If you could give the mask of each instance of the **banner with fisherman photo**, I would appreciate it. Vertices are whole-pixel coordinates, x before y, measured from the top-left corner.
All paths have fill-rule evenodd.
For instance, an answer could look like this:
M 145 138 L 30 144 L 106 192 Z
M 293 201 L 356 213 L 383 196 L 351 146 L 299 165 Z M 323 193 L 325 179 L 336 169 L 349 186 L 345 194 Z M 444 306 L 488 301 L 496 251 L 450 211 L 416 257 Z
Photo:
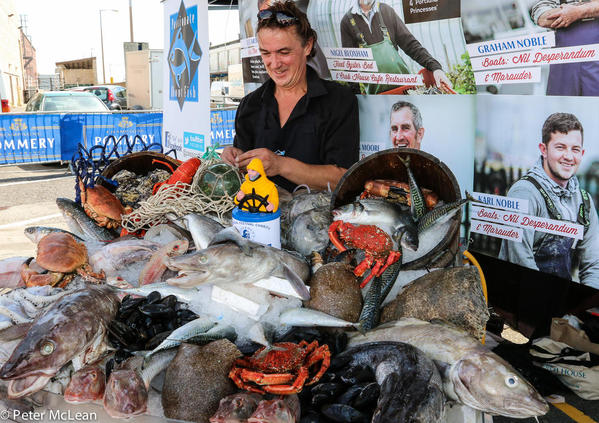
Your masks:
M 165 36 L 164 43 L 166 52 L 163 77 L 164 93 L 163 108 L 164 150 L 174 149 L 177 153 L 177 157 L 184 160 L 191 157 L 202 155 L 211 144 L 210 131 L 209 47 L 208 26 L 208 9 L 206 1 L 196 0 L 168 0 L 164 1 Z
M 307 63 L 315 69 L 322 78 L 335 80 L 352 86 L 357 94 L 433 94 L 448 93 L 471 94 L 477 92 L 466 49 L 460 17 L 460 0 L 376 0 L 363 2 L 358 0 L 297 0 L 296 4 L 307 16 L 318 37 L 315 56 Z M 240 0 L 239 4 L 243 69 L 246 94 L 258 87 L 268 77 L 261 59 L 256 37 L 257 11 L 267 7 L 276 0 Z
M 591 9 L 596 8 L 591 2 L 563 0 L 497 0 L 490 2 L 475 0 L 462 0 L 462 20 L 465 39 L 479 93 L 523 94 L 567 96 L 599 96 L 599 20 Z
M 385 96 L 358 96 L 360 123 L 360 159 L 370 155 L 390 148 L 403 147 L 418 149 L 433 155 L 446 164 L 456 177 L 463 194 L 464 190 L 471 191 L 473 182 L 473 168 L 468 165 L 474 161 L 474 149 L 476 109 L 476 96 Z
M 474 197 L 480 202 L 472 203 L 471 212 L 472 243 L 470 249 L 519 265 L 599 288 L 599 227 L 596 208 L 599 196 L 599 122 L 596 118 L 596 100 L 592 98 L 571 97 L 517 96 L 477 96 L 476 140 L 474 158 Z

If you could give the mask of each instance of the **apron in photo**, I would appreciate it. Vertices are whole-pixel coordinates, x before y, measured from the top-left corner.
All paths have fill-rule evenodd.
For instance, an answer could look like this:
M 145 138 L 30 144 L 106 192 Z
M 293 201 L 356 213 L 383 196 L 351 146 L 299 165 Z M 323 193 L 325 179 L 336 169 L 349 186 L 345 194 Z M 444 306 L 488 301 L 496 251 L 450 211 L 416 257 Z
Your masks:
M 377 65 L 378 73 L 403 74 L 409 74 L 410 72 L 391 40 L 388 30 L 383 21 L 380 11 L 376 13 L 378 18 L 378 24 L 383 34 L 383 40 L 377 43 L 368 45 L 363 34 L 358 28 L 354 16 L 349 19 L 355 34 L 360 39 L 359 48 L 370 48 L 372 52 L 373 58 Z M 359 84 L 366 90 L 365 94 L 375 94 L 398 87 L 396 85 L 374 84 Z
M 549 75 L 547 89 L 547 95 L 575 96 L 599 96 L 599 61 L 594 61 L 590 62 L 585 62 L 554 64 L 550 65 Z M 599 43 L 599 20 L 594 19 L 586 21 L 578 21 L 566 28 L 555 30 L 555 34 L 556 48 L 565 47 L 586 45 Z

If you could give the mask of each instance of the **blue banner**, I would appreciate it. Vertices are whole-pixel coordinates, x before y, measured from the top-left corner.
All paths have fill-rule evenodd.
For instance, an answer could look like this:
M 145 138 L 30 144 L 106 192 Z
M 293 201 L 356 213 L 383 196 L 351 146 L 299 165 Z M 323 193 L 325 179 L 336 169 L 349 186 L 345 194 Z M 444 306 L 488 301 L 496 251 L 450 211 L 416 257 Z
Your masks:
M 127 137 L 130 144 L 134 143 L 133 151 L 140 151 L 144 145 L 162 144 L 162 128 L 163 116 L 162 112 L 134 113 L 113 113 L 67 114 L 30 113 L 24 114 L 0 114 L 0 165 L 12 164 L 69 161 L 77 150 L 79 142 L 88 150 L 104 144 L 107 155 L 117 142 L 117 150 L 121 155 L 132 149 L 124 142 Z M 232 145 L 235 134 L 234 125 L 236 110 L 216 110 L 211 112 L 211 131 L 212 145 L 217 144 L 223 146 Z M 189 145 L 198 145 L 205 142 L 189 135 Z M 94 151 L 94 157 L 98 156 L 100 151 Z
M 32 163 L 57 161 L 61 159 L 61 135 L 60 126 L 61 114 L 0 114 L 0 164 Z
M 235 135 L 235 122 L 236 110 L 217 110 L 211 112 L 211 131 L 212 145 L 216 145 L 223 146 L 232 145 Z
M 132 151 L 141 151 L 143 147 L 142 140 L 145 145 L 156 143 L 161 144 L 162 112 L 151 112 L 149 113 L 123 113 L 101 114 L 72 114 L 64 115 L 61 126 L 61 133 L 63 141 L 62 155 L 64 160 L 70 160 L 77 148 L 79 142 L 88 150 L 95 146 L 105 146 L 106 155 L 115 147 L 114 142 L 121 140 L 115 148 L 121 155 L 131 151 L 125 141 L 125 134 L 131 143 L 135 142 Z M 95 150 L 94 157 L 98 158 L 101 151 Z

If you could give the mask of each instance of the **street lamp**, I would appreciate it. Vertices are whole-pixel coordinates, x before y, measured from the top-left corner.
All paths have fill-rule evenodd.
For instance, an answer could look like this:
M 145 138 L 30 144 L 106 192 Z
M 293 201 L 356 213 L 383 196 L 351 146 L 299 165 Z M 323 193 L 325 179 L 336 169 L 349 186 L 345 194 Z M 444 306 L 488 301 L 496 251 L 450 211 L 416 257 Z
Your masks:
M 102 13 L 103 11 L 107 11 L 118 12 L 118 10 L 114 9 L 103 9 L 99 10 L 100 19 L 100 23 L 101 43 L 101 48 L 102 64 L 103 70 L 102 68 L 103 74 L 103 81 L 104 85 L 106 83 L 105 74 L 105 66 L 104 55 L 103 40 L 102 19 Z

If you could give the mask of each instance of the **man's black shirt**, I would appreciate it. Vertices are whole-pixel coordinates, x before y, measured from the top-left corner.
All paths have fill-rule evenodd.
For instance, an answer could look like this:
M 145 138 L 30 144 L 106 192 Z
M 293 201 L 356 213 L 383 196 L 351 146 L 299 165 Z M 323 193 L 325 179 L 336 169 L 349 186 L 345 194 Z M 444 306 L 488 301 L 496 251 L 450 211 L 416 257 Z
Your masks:
M 278 108 L 278 104 L 274 96 L 275 84 L 270 78 L 259 88 L 242 99 L 237 110 L 235 125 L 236 132 L 234 146 L 244 151 L 259 148 L 266 148 L 278 154 L 296 159 L 307 164 L 316 165 L 333 164 L 347 169 L 359 159 L 359 123 L 357 99 L 350 89 L 335 82 L 322 80 L 311 68 L 307 66 L 307 93 L 298 101 L 285 125 L 281 129 Z M 290 191 L 295 188 L 295 184 L 280 176 L 270 178 L 277 184 Z

